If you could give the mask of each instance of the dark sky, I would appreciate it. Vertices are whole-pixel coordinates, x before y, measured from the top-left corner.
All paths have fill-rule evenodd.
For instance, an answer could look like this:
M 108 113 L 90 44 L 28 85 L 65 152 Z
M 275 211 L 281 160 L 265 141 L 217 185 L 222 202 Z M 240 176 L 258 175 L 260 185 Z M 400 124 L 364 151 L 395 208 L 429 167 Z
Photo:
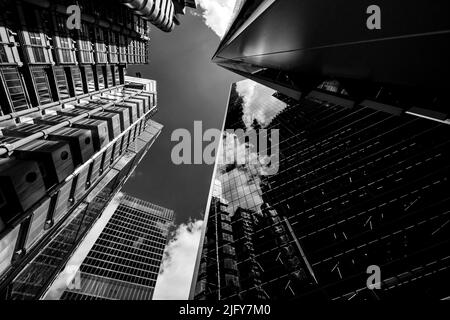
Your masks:
M 150 65 L 128 67 L 128 74 L 133 77 L 137 71 L 141 72 L 142 77 L 156 80 L 158 87 L 158 103 L 159 111 L 153 119 L 165 126 L 162 133 L 136 170 L 134 178 L 130 179 L 123 191 L 147 201 L 175 210 L 178 224 L 191 218 L 200 218 L 200 214 L 205 208 L 214 166 L 200 165 L 174 165 L 171 160 L 171 151 L 176 142 L 171 142 L 171 134 L 175 129 L 184 128 L 193 133 L 194 121 L 203 120 L 203 130 L 214 128 L 221 129 L 231 83 L 240 80 L 241 78 L 211 63 L 211 58 L 219 43 L 219 37 L 203 23 L 201 17 L 187 14 L 182 17 L 182 24 L 170 33 L 164 33 L 153 27 L 150 43 Z

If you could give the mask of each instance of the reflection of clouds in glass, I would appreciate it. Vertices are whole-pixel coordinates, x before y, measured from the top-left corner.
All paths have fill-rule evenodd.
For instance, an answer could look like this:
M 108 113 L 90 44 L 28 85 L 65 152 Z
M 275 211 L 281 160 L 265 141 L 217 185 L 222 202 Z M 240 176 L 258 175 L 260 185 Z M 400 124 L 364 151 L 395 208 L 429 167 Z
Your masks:
M 229 172 L 222 175 L 220 178 L 224 186 L 223 191 L 224 198 L 228 201 L 228 206 L 227 210 L 232 216 L 238 207 L 258 211 L 263 201 L 260 195 L 261 194 L 259 177 L 252 175 L 247 169 L 237 168 Z
M 226 162 L 218 167 L 213 195 L 219 198 L 228 205 L 227 211 L 233 215 L 238 207 L 257 211 L 262 203 L 260 187 L 260 176 L 264 169 L 255 158 L 257 158 L 257 154 L 249 151 L 245 144 L 237 139 L 232 139 L 236 136 L 229 133 L 225 133 L 225 138 L 227 142 L 233 141 L 234 143 L 227 143 L 219 150 L 225 154 L 219 154 L 220 157 L 224 157 L 228 160 L 233 158 L 235 155 L 240 162 L 233 164 Z
M 251 126 L 254 120 L 258 121 L 260 125 L 264 127 L 270 124 L 270 123 L 278 113 L 285 109 L 287 105 L 273 96 L 276 91 L 250 80 L 244 80 L 236 83 L 236 90 L 238 93 L 244 100 L 243 107 L 243 121 L 248 129 Z

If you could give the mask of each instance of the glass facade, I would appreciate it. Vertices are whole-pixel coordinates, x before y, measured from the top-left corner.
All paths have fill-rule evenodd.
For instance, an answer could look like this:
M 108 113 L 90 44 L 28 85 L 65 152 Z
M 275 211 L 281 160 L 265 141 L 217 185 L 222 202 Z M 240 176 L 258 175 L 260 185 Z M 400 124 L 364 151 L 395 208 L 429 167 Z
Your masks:
M 64 292 L 60 299 L 67 300 L 96 300 L 100 299 L 113 300 L 151 300 L 159 271 L 169 231 L 174 219 L 174 211 L 125 195 L 121 197 L 119 205 L 79 269 L 79 288 L 69 289 Z
M 450 278 L 448 206 L 450 128 L 447 123 L 425 119 L 418 114 L 402 112 L 400 108 L 367 100 L 359 105 L 350 100 L 345 87 L 335 81 L 326 81 L 302 99 L 296 100 L 248 79 L 232 85 L 225 121 L 225 129 L 213 179 L 213 186 L 207 208 L 206 222 L 191 290 L 191 298 L 203 300 L 234 300 L 257 299 L 290 300 L 367 300 L 398 298 L 444 299 L 450 294 L 445 284 Z M 236 133 L 239 128 L 249 137 L 255 131 L 267 135 L 259 138 L 267 141 L 267 149 L 276 150 L 279 155 L 279 169 L 267 175 L 267 162 L 249 160 L 270 153 L 251 144 Z M 381 269 L 381 290 L 372 290 L 366 284 L 370 265 Z M 239 162 L 239 150 L 248 157 Z M 222 161 L 234 152 L 234 161 Z M 273 135 L 275 129 L 279 130 L 278 142 Z

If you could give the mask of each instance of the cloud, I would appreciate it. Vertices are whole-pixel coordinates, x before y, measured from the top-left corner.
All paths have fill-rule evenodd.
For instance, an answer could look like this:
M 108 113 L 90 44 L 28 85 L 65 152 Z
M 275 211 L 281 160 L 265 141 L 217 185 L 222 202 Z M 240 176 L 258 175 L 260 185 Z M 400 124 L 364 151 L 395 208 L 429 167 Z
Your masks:
M 260 195 L 262 193 L 260 188 L 261 180 L 260 176 L 264 173 L 265 167 L 260 161 L 258 154 L 252 151 L 248 142 L 240 141 L 235 134 L 226 132 L 223 139 L 224 143 L 219 151 L 219 159 L 224 159 L 224 163 L 219 163 L 219 169 L 216 174 L 215 187 L 213 191 L 215 196 L 220 198 L 229 205 L 226 210 L 232 215 L 238 207 L 258 211 L 263 201 Z M 234 165 L 230 159 L 237 160 Z M 230 165 L 235 167 L 231 169 Z
M 197 0 L 197 4 L 201 11 L 201 15 L 206 25 L 210 28 L 221 38 L 223 37 L 231 21 L 235 6 L 236 0 Z
M 155 287 L 154 300 L 187 300 L 188 298 L 198 250 L 203 222 L 202 220 L 190 221 L 185 224 L 181 224 L 174 233 L 173 237 L 169 242 L 165 250 L 164 258 L 162 264 L 162 268 Z
M 250 80 L 244 80 L 236 83 L 236 91 L 244 99 L 243 110 L 243 120 L 248 129 L 255 119 L 263 126 L 268 126 L 275 116 L 284 109 L 285 109 L 287 105 L 276 98 L 272 96 L 276 91 Z

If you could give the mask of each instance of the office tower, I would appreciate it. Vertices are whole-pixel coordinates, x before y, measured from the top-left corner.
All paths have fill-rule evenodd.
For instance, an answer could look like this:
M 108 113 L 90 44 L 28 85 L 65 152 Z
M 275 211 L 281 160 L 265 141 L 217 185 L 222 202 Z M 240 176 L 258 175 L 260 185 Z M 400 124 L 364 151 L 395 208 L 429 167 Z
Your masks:
M 82 17 L 80 29 L 68 30 L 66 8 L 69 2 L 21 1 L 0 1 L 0 99 L 1 103 L 0 128 L 0 293 L 1 299 L 39 299 L 62 269 L 76 248 L 142 159 L 160 133 L 162 126 L 150 119 L 157 110 L 155 84 L 135 89 L 133 85 L 128 86 L 125 82 L 127 64 L 147 63 L 148 24 L 125 6 L 108 2 L 79 1 Z
M 69 17 L 65 9 L 74 3 L 67 1 L 50 2 L 42 1 L 0 1 L 0 28 L 1 41 L 0 52 L 0 70 L 1 115 L 17 112 L 48 103 L 57 103 L 61 100 L 123 84 L 127 64 L 141 64 L 148 63 L 148 47 L 150 24 L 138 16 L 125 6 L 109 2 L 79 1 L 80 9 L 82 14 L 80 28 L 68 29 L 67 22 Z
M 446 299 L 450 294 L 447 284 L 450 280 L 449 231 L 450 126 L 448 122 L 425 119 L 418 113 L 406 112 L 400 108 L 368 100 L 363 103 L 354 103 L 346 94 L 346 89 L 339 83 L 326 81 L 302 99 L 296 100 L 250 80 L 245 80 L 232 85 L 224 128 L 233 130 L 224 132 L 222 154 L 236 153 L 244 147 L 248 154 L 247 160 L 217 162 L 205 217 L 205 222 L 190 297 L 196 299 L 233 301 L 250 299 L 301 300 Z M 250 161 L 254 155 L 263 154 L 276 155 L 248 144 L 247 137 L 256 131 L 267 135 L 268 147 L 277 144 L 279 157 L 278 171 L 266 174 L 267 162 Z M 381 271 L 378 290 L 368 286 L 367 281 L 377 267 Z M 329 101 L 335 92 L 346 96 Z M 246 135 L 232 134 L 239 129 L 245 130 Z M 279 129 L 279 137 L 274 140 L 273 129 Z
M 127 195 L 120 195 L 119 205 L 80 267 L 79 272 L 79 288 L 67 289 L 60 299 L 67 300 L 96 300 L 100 299 L 115 300 L 151 300 L 162 260 L 170 227 L 175 219 L 173 211 Z
M 449 112 L 444 94 L 450 90 L 449 72 L 450 63 L 447 57 L 450 56 L 449 36 L 450 22 L 447 16 L 450 6 L 449 1 L 441 0 L 428 5 L 417 2 L 410 3 L 381 0 L 374 3 L 356 0 L 346 1 L 344 5 L 331 1 L 322 1 L 274 0 L 238 1 L 236 15 L 213 57 L 213 62 L 222 67 L 298 100 L 302 96 L 306 96 L 326 79 L 337 80 L 344 85 L 352 100 L 372 99 L 406 109 L 416 106 L 441 113 L 437 115 L 426 111 L 421 111 L 422 115 L 447 119 Z
M 50 284 L 53 278 L 61 271 L 73 252 L 112 198 L 122 187 L 160 133 L 162 126 L 150 119 L 157 109 L 150 104 L 149 92 L 135 91 L 124 87 L 93 95 L 88 99 L 82 99 L 56 107 L 46 108 L 43 115 L 33 115 L 30 121 L 2 129 L 2 153 L 10 155 L 2 160 L 1 167 L 2 186 L 1 233 L 2 268 L 1 283 L 2 297 L 8 299 L 38 299 Z
M 180 25 L 179 14 L 185 14 L 185 7 L 196 8 L 195 0 L 125 0 L 121 0 L 121 2 L 128 6 L 144 19 L 149 21 L 163 31 L 168 32 L 172 31 L 176 25 Z

